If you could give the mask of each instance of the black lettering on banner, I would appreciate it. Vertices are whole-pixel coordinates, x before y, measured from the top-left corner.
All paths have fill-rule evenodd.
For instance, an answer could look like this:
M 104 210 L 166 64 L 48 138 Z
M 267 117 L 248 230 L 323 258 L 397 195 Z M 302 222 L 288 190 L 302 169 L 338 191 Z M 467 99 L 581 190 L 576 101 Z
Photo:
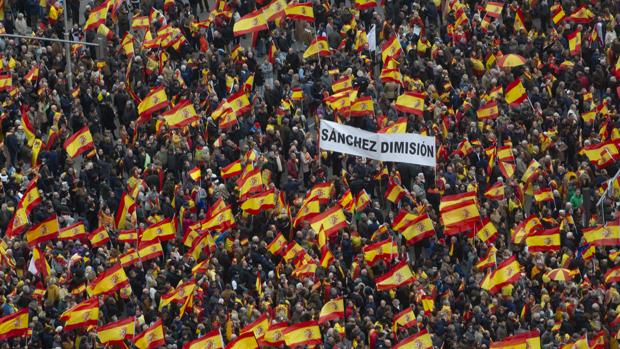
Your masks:
M 405 151 L 404 142 L 394 142 L 394 152 L 397 153 L 404 153 Z
M 409 153 L 413 155 L 416 155 L 417 153 L 416 147 L 416 143 L 415 142 L 411 142 L 409 145 Z
M 329 135 L 329 131 L 326 129 L 322 129 L 321 132 L 321 139 L 322 141 L 326 141 L 328 139 Z
M 389 150 L 389 143 L 387 142 L 381 142 L 381 144 L 380 149 L 382 153 L 387 153 Z
M 338 133 L 338 138 L 337 143 L 345 144 L 345 135 L 341 133 Z
M 376 150 L 376 146 L 377 142 L 373 140 L 369 140 L 370 144 L 370 146 L 368 150 L 374 152 L 378 151 Z
M 426 148 L 426 152 L 428 156 L 434 159 L 435 157 L 435 149 L 433 145 L 428 145 L 424 144 L 423 146 Z
M 423 145 L 418 145 L 419 147 L 421 157 L 422 156 L 426 156 L 427 152 L 427 148 Z
M 353 142 L 352 140 L 353 136 L 351 135 L 346 135 L 346 144 L 350 146 L 351 146 Z
M 358 137 L 354 137 L 354 139 L 353 146 L 358 148 L 362 148 L 362 139 Z
M 336 140 L 336 132 L 333 130 L 332 130 L 329 136 L 328 140 L 331 142 L 335 142 Z

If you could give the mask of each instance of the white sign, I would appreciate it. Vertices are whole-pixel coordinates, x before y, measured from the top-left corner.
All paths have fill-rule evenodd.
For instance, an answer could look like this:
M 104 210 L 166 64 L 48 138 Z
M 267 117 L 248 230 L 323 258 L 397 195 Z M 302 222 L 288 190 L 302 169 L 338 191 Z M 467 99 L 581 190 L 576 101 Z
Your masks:
M 370 30 L 367 34 L 369 50 L 370 52 L 376 51 L 376 27 L 377 26 L 373 25 Z
M 436 157 L 435 138 L 412 133 L 402 134 L 393 134 L 373 133 L 357 128 L 325 120 L 320 120 L 320 128 L 319 145 L 321 149 L 359 156 L 382 161 L 409 163 L 432 167 L 436 167 Z

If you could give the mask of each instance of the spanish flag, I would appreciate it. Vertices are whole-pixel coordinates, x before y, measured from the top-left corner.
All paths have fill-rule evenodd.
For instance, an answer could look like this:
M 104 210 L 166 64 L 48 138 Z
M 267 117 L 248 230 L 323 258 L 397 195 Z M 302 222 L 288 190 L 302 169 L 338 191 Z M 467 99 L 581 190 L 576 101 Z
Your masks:
M 109 41 L 111 41 L 112 40 L 114 36 L 114 32 L 104 24 L 102 24 L 97 27 L 97 34 L 105 38 Z
M 355 8 L 360 11 L 372 8 L 377 6 L 377 4 L 376 0 L 355 0 Z
M 617 223 L 613 224 L 609 223 L 605 226 L 598 226 L 590 228 L 586 228 L 582 229 L 582 233 L 584 238 L 590 245 L 595 246 L 615 246 L 620 245 L 620 227 Z
M 514 31 L 517 33 L 522 30 L 526 32 L 527 32 L 527 28 L 525 26 L 525 22 L 523 13 L 521 9 L 522 8 L 518 8 L 515 13 L 515 17 L 514 21 L 513 26 Z
M 148 29 L 149 27 L 149 20 L 147 16 L 141 16 L 137 15 L 132 17 L 131 28 L 134 30 Z
M 365 97 L 360 97 L 355 100 L 349 109 L 348 114 L 353 117 L 359 117 L 371 115 L 374 115 L 374 104 L 372 98 L 369 96 L 363 96 Z
M 63 329 L 65 331 L 69 331 L 78 328 L 97 326 L 99 313 L 99 301 L 98 297 L 93 297 L 78 304 L 67 310 L 60 316 L 60 320 L 65 322 Z
M 117 237 L 117 241 L 123 242 L 127 242 L 131 244 L 137 243 L 138 239 L 138 234 L 135 229 L 130 229 L 128 230 L 123 230 L 119 231 L 119 233 Z
M 496 201 L 503 200 L 505 197 L 505 186 L 503 182 L 496 182 L 496 183 L 487 189 L 484 193 L 484 197 L 485 197 L 491 200 L 498 200 Z
M 341 207 L 349 212 L 352 212 L 354 208 L 354 202 L 352 194 L 350 190 L 348 190 L 342 194 L 341 198 L 337 202 Z
M 550 7 L 550 11 L 552 18 L 553 23 L 556 25 L 562 21 L 566 16 L 566 15 L 561 4 L 562 3 L 556 3 Z
M 297 242 L 293 240 L 287 245 L 282 255 L 283 258 L 287 263 L 291 261 L 298 256 L 299 252 L 304 252 L 303 246 L 302 248 Z
M 268 330 L 261 341 L 261 345 L 262 344 L 273 347 L 280 347 L 285 344 L 284 337 L 284 332 L 289 325 L 285 322 L 281 322 L 279 323 L 275 323 L 270 325 Z
M 271 189 L 248 197 L 241 203 L 241 209 L 246 213 L 252 215 L 257 215 L 262 212 L 276 208 L 275 207 L 275 189 Z
M 134 248 L 130 248 L 124 253 L 119 256 L 119 261 L 122 267 L 126 267 L 132 265 L 140 260 L 138 253 Z
M 568 21 L 579 24 L 586 24 L 591 22 L 595 17 L 594 13 L 586 6 L 582 5 L 579 7 L 569 16 L 565 19 Z
M 522 177 L 521 180 L 524 183 L 529 183 L 535 180 L 538 176 L 538 171 L 541 166 L 535 159 L 532 159 Z
M 24 76 L 24 80 L 30 82 L 31 82 L 34 80 L 38 80 L 39 76 L 39 70 L 38 66 L 33 66 L 29 72 Z
M 29 147 L 33 145 L 33 143 L 36 138 L 36 136 L 35 131 L 29 118 L 26 110 L 24 110 L 21 114 L 21 118 L 20 120 L 24 131 L 25 137 L 26 135 L 27 144 Z
M 395 182 L 390 178 L 385 194 L 385 198 L 389 201 L 395 204 L 399 202 L 402 198 L 404 196 L 407 194 L 407 191 L 401 186 Z
M 319 183 L 314 185 L 310 191 L 306 194 L 305 201 L 314 199 L 316 198 L 320 204 L 327 204 L 331 198 L 332 193 L 333 189 L 333 184 L 330 182 Z
M 30 229 L 26 234 L 26 238 L 29 246 L 33 246 L 38 245 L 47 241 L 57 238 L 59 233 L 59 226 L 57 216 L 54 214 Z
M 138 246 L 138 254 L 142 262 L 162 256 L 163 256 L 163 249 L 160 242 L 157 240 L 153 240 L 155 241 L 143 242 Z
M 146 242 L 155 240 L 162 241 L 166 241 L 174 239 L 176 234 L 176 229 L 173 222 L 171 218 L 168 218 L 151 225 L 144 230 L 141 235 L 140 240 L 142 242 Z
M 258 349 L 259 347 L 257 340 L 252 332 L 248 332 L 239 335 L 236 339 L 230 342 L 226 345 L 226 349 Z
M 197 286 L 195 281 L 196 280 L 192 279 L 179 285 L 174 289 L 162 296 L 159 303 L 158 311 L 162 312 L 161 311 L 164 307 L 173 302 L 179 304 L 185 304 L 188 298 L 188 297 L 192 296 L 195 291 Z
M 496 293 L 504 286 L 519 280 L 521 276 L 521 266 L 516 259 L 516 256 L 512 256 L 498 265 L 497 269 L 488 273 L 482 281 L 481 288 L 492 294 Z
M 237 161 L 233 162 L 226 166 L 221 169 L 221 177 L 224 179 L 240 175 L 242 171 L 240 160 L 235 160 Z
M 561 246 L 560 239 L 560 232 L 559 227 L 550 229 L 537 231 L 532 234 L 528 235 L 525 240 L 529 252 L 538 252 L 559 251 Z
M 76 132 L 71 136 L 67 138 L 63 145 L 69 156 L 69 157 L 74 158 L 80 155 L 86 151 L 94 148 L 94 144 L 92 136 L 87 125 L 85 127 L 81 129 Z
M 239 200 L 245 200 L 249 195 L 249 194 L 261 191 L 263 187 L 262 177 L 260 169 L 256 168 L 246 173 L 237 181 L 237 185 L 239 188 Z
M 480 261 L 474 266 L 479 270 L 484 270 L 491 267 L 496 265 L 497 264 L 496 260 L 496 256 L 497 250 L 492 244 L 485 256 L 480 258 Z
M 110 241 L 110 238 L 106 228 L 102 226 L 89 233 L 88 238 L 91 245 L 91 247 L 95 248 L 103 245 Z
M 127 216 L 131 215 L 135 212 L 136 206 L 134 199 L 126 192 L 123 192 L 120 201 L 115 217 L 115 225 L 117 229 L 125 229 L 127 222 Z
M 325 233 L 328 238 L 332 237 L 335 234 L 341 229 L 345 228 L 348 223 L 345 215 L 341 207 L 335 205 L 328 209 L 322 213 L 316 215 L 309 220 L 309 224 L 315 232 L 319 231 L 322 226 L 325 231 Z
M 267 249 L 268 251 L 274 255 L 278 255 L 285 248 L 287 244 L 287 241 L 282 234 L 283 233 L 278 233 L 274 239 L 268 244 Z
M 220 231 L 234 227 L 236 223 L 230 206 L 225 207 L 227 208 L 215 213 L 211 217 L 207 217 L 202 223 L 201 226 L 202 230 L 213 230 Z
M 135 317 L 128 317 L 128 318 L 107 324 L 107 325 L 97 328 L 97 336 L 101 344 L 114 345 L 118 345 L 122 346 L 124 344 L 123 340 L 129 340 L 134 337 L 135 331 Z
M 223 340 L 221 333 L 219 329 L 215 329 L 207 333 L 203 336 L 193 341 L 187 342 L 183 345 L 183 349 L 201 349 L 205 348 L 218 349 L 224 349 L 224 345 Z
M 303 54 L 303 58 L 306 59 L 317 54 L 321 56 L 326 56 L 330 55 L 329 45 L 325 36 L 317 36 L 310 44 Z
M 392 349 L 432 349 L 433 347 L 432 339 L 429 333 L 425 329 L 404 339 L 396 344 Z
M 425 98 L 422 93 L 414 92 L 406 92 L 397 98 L 395 105 L 395 109 L 405 113 L 409 113 L 420 116 L 423 116 L 424 111 L 425 107 L 424 102 Z
M 381 70 L 380 80 L 384 83 L 395 83 L 399 85 L 404 86 L 402 75 L 400 71 L 401 70 L 397 68 L 391 69 L 385 69 L 385 68 Z
M 0 340 L 5 341 L 11 338 L 16 337 L 22 337 L 27 336 L 29 328 L 29 313 L 28 308 L 23 308 L 18 311 L 10 315 L 0 318 Z
M 398 327 L 405 328 L 409 328 L 414 326 L 418 323 L 414 312 L 412 306 L 403 310 L 394 316 L 393 327 L 393 332 L 396 334 Z
M 516 79 L 508 85 L 506 87 L 505 99 L 507 103 L 511 106 L 516 106 L 520 104 L 528 98 L 527 93 L 520 79 Z
M 117 264 L 102 273 L 99 274 L 96 279 L 89 284 L 87 290 L 88 294 L 93 297 L 103 294 L 104 295 L 109 295 L 129 285 L 129 282 L 124 270 L 121 265 Z
M 302 100 L 303 98 L 303 92 L 301 88 L 294 88 L 292 91 L 291 99 L 297 101 Z
M 445 228 L 444 234 L 448 235 L 453 235 L 471 228 L 480 221 L 480 214 L 476 202 L 472 200 L 468 200 L 457 204 L 446 207 L 441 212 L 441 221 Z
M 612 141 L 607 141 L 609 142 L 604 142 L 590 145 L 583 148 L 579 151 L 579 155 L 585 155 L 589 159 L 591 163 L 599 168 L 606 167 L 600 165 L 606 165 L 607 161 L 606 162 L 605 156 L 606 154 L 608 159 L 616 160 L 620 158 L 620 151 L 617 144 Z
M 318 267 L 317 263 L 313 261 L 314 262 L 311 262 L 299 264 L 297 268 L 292 272 L 291 276 L 296 279 L 301 280 L 304 278 L 311 278 L 315 276 L 316 270 Z
M 391 57 L 395 59 L 399 59 L 398 58 L 402 52 L 402 48 L 399 41 L 397 36 L 393 36 L 393 37 L 385 42 L 381 47 L 382 61 L 386 63 L 387 57 Z
M 617 266 L 610 269 L 605 273 L 604 278 L 606 284 L 608 284 L 620 282 L 620 266 Z
M 107 16 L 111 3 L 110 1 L 105 1 L 100 5 L 92 9 L 84 25 L 83 29 L 84 31 L 93 30 L 97 29 L 100 25 L 103 25 L 106 21 Z
M 581 31 L 578 29 L 573 32 L 567 35 L 568 42 L 569 44 L 569 48 L 571 55 L 576 56 L 580 54 L 581 52 Z
M 390 270 L 386 273 L 379 277 L 375 279 L 376 286 L 378 290 L 388 290 L 398 288 L 412 283 L 416 280 L 414 276 L 406 261 L 401 261 Z
M 249 101 L 247 94 L 243 91 L 238 91 L 228 97 L 228 106 L 232 111 L 233 116 L 240 116 L 245 113 L 250 111 L 252 107 Z
M 133 344 L 139 349 L 152 349 L 163 346 L 166 344 L 164 331 L 161 318 L 157 321 L 143 332 L 134 338 Z
M 496 100 L 492 100 L 481 106 L 476 112 L 478 120 L 478 121 L 489 120 L 495 120 L 499 115 L 499 111 Z
M 381 241 L 364 246 L 362 250 L 364 257 L 365 262 L 370 266 L 374 265 L 381 260 L 383 260 L 386 262 L 391 262 L 394 257 L 398 255 L 398 245 L 391 239 L 388 239 Z
M 505 337 L 502 341 L 492 342 L 490 345 L 489 349 L 507 349 L 530 348 L 537 349 L 541 348 L 540 334 L 537 330 L 533 331 L 522 333 L 513 336 Z
M 436 234 L 435 232 L 433 224 L 427 213 L 424 213 L 411 221 L 402 229 L 401 233 L 406 240 L 408 245 L 412 245 L 422 240 L 430 237 Z
M 11 89 L 12 87 L 12 76 L 9 74 L 3 74 L 5 75 L 0 75 L 0 91 L 6 91 Z
M 200 120 L 200 116 L 196 112 L 193 104 L 188 100 L 186 99 L 181 101 L 177 104 L 171 109 L 161 114 L 167 126 L 171 129 L 181 128 L 194 122 Z
M 34 247 L 32 253 L 32 257 L 27 270 L 36 275 L 39 274 L 45 279 L 49 276 L 51 272 L 51 268 L 45 257 L 45 253 L 41 251 L 38 247 Z
M 319 327 L 317 321 L 308 321 L 306 322 L 299 323 L 287 327 L 283 332 L 285 344 L 292 349 L 301 346 L 305 346 L 318 345 L 322 344 L 321 332 Z
M 257 339 L 261 339 L 267 331 L 269 327 L 270 322 L 267 313 L 263 313 L 262 315 L 257 318 L 252 322 L 240 330 L 240 334 L 252 333 Z
M 350 90 L 352 87 L 352 80 L 353 82 L 352 76 L 349 75 L 345 77 L 336 81 L 331 85 L 332 91 L 334 94 L 345 91 Z
M 140 116 L 138 121 L 144 122 L 148 120 L 152 114 L 167 107 L 168 105 L 168 98 L 165 90 L 163 86 L 161 86 L 154 89 L 139 103 L 138 108 L 138 112 Z
M 263 14 L 262 10 L 256 10 L 252 12 L 247 14 L 234 23 L 233 32 L 235 37 L 251 33 L 258 32 L 262 30 L 267 30 L 268 28 L 267 20 Z
M 121 48 L 122 48 L 125 55 L 129 58 L 133 57 L 134 53 L 134 36 L 129 32 L 127 32 L 123 38 L 121 42 Z
M 58 240 L 76 240 L 85 239 L 87 235 L 85 228 L 84 223 L 80 221 L 70 226 L 63 228 L 59 231 Z
M 345 307 L 343 297 L 338 297 L 325 303 L 320 311 L 318 323 L 320 324 L 324 323 L 328 321 L 344 318 L 345 312 Z
M 199 181 L 201 177 L 201 170 L 199 167 L 195 167 L 189 171 L 188 174 L 193 181 Z
M 498 237 L 498 232 L 494 224 L 489 220 L 491 219 L 487 218 L 478 226 L 475 227 L 479 229 L 475 232 L 475 236 L 480 239 L 483 243 L 489 244 L 493 243 Z
M 554 200 L 554 196 L 552 190 L 549 188 L 539 188 L 541 189 L 537 189 L 534 193 L 534 198 L 537 203 L 546 202 L 548 201 L 553 202 Z
M 332 252 L 327 248 L 326 248 L 322 250 L 322 254 L 318 264 L 324 269 L 328 269 L 330 265 L 334 262 L 335 258 Z
M 401 209 L 394 218 L 392 222 L 391 226 L 393 230 L 398 232 L 402 232 L 403 229 L 408 226 L 409 223 L 414 220 L 418 217 L 416 214 L 409 212 L 404 209 Z
M 6 234 L 8 236 L 16 236 L 22 233 L 29 223 L 28 214 L 25 209 L 18 205 L 13 216 L 10 221 L 8 227 L 7 225 Z
M 295 4 L 291 2 L 284 10 L 287 18 L 304 21 L 313 22 L 315 21 L 312 3 L 299 3 Z

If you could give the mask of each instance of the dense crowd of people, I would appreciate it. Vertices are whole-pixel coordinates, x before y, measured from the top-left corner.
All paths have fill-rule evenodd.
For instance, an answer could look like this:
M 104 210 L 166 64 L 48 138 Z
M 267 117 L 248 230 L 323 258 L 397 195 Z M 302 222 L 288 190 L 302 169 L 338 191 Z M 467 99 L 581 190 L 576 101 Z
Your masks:
M 500 3 L 470 0 L 312 1 L 313 22 L 272 10 L 277 1 L 123 0 L 60 1 L 0 0 L 1 32 L 33 38 L 0 36 L 0 203 L 0 339 L 3 332 L 2 319 L 27 308 L 29 333 L 0 340 L 0 348 L 88 348 L 104 346 L 98 328 L 135 316 L 135 334 L 123 342 L 126 346 L 160 319 L 166 336 L 160 347 L 179 348 L 218 329 L 225 344 L 233 342 L 250 328 L 261 347 L 270 347 L 264 333 L 251 326 L 257 319 L 288 326 L 319 320 L 326 303 L 342 297 L 345 313 L 320 323 L 320 348 L 505 348 L 521 334 L 535 333 L 541 344 L 516 344 L 510 348 L 616 348 L 620 319 L 620 295 L 614 267 L 620 265 L 620 181 L 617 177 L 620 133 L 620 1 L 531 0 Z M 377 161 L 320 149 L 317 136 L 320 120 L 335 121 L 372 132 L 393 132 L 395 128 L 436 138 L 436 167 Z M 446 226 L 444 203 L 472 192 L 479 215 L 475 225 Z M 100 308 L 95 322 L 72 329 L 62 313 L 95 297 Z M 92 293 L 104 274 L 120 264 L 129 281 L 122 289 Z M 521 270 L 496 290 L 482 287 L 491 275 L 514 256 Z M 374 111 L 355 116 L 331 102 L 345 93 L 348 103 L 370 96 Z M 235 24 L 263 8 L 268 27 L 236 36 Z M 414 275 L 405 283 L 386 289 L 377 286 L 378 279 L 404 264 Z M 433 233 L 410 242 L 406 224 L 423 216 L 431 220 Z M 345 214 L 347 223 L 334 228 L 312 224 L 334 207 Z M 404 112 L 397 101 L 408 92 L 425 99 L 420 112 Z M 155 91 L 165 91 L 167 105 L 148 115 L 142 108 Z M 369 246 L 387 241 L 395 248 L 374 261 L 369 255 Z M 190 104 L 197 116 L 176 125 L 173 111 Z M 63 11 L 67 11 L 70 40 L 94 45 L 42 41 L 34 37 L 65 39 Z M 153 242 L 163 250 L 153 258 L 134 252 Z M 305 54 L 322 36 L 328 42 L 329 52 Z M 527 94 L 514 103 L 509 95 L 516 80 Z M 172 235 L 144 237 L 164 223 Z M 262 193 L 275 203 L 248 209 Z M 105 17 L 93 27 L 91 13 L 104 8 Z M 558 232 L 535 249 L 533 237 Z M 190 296 L 175 291 L 187 283 L 194 285 Z M 497 230 L 493 238 L 479 234 L 482 226 Z M 227 102 L 246 98 L 249 104 L 240 109 Z M 413 321 L 395 320 L 411 307 Z M 82 147 L 76 156 L 71 146 L 75 134 Z M 257 170 L 259 186 L 245 187 Z M 50 218 L 59 229 L 47 239 Z M 421 334 L 433 341 L 404 342 Z M 73 239 L 67 227 L 84 227 Z M 34 187 L 41 200 L 30 202 Z M 350 86 L 334 88 L 341 81 L 350 81 Z M 73 62 L 69 79 L 65 61 Z

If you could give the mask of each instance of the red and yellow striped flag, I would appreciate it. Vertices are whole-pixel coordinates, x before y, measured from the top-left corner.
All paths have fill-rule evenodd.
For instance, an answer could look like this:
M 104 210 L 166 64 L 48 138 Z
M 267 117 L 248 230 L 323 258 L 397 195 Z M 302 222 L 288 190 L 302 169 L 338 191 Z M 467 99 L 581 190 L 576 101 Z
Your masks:
M 262 10 L 256 10 L 249 13 L 242 17 L 237 21 L 235 23 L 233 27 L 233 32 L 235 37 L 268 29 L 267 19 L 265 17 Z
M 76 132 L 65 141 L 63 145 L 68 154 L 72 159 L 80 155 L 86 151 L 94 148 L 94 144 L 92 136 L 87 125 L 85 127 L 81 129 Z
M 316 21 L 315 20 L 312 3 L 290 3 L 284 10 L 286 17 L 297 20 L 312 22 Z
M 129 282 L 124 270 L 120 264 L 116 264 L 116 265 L 99 274 L 96 279 L 91 282 L 88 287 L 87 290 L 90 296 L 105 295 L 109 295 L 129 285 Z
M 517 79 L 512 82 L 506 86 L 505 99 L 507 103 L 511 106 L 516 106 L 520 104 L 528 98 L 527 93 L 520 79 Z
M 397 98 L 395 105 L 396 110 L 406 113 L 409 113 L 420 116 L 423 116 L 425 108 L 425 104 L 424 102 L 425 98 L 422 93 L 414 92 L 406 92 Z
M 0 340 L 5 341 L 11 338 L 16 337 L 22 337 L 27 336 L 29 328 L 29 312 L 28 308 L 23 308 L 16 312 L 7 316 L 0 318 Z
M 516 256 L 512 256 L 498 265 L 497 269 L 488 273 L 482 281 L 481 288 L 493 294 L 498 292 L 504 286 L 515 282 L 521 278 L 521 266 L 516 259 Z
M 322 338 L 320 329 L 318 325 L 317 321 L 308 321 L 289 326 L 283 331 L 284 339 L 286 345 L 292 348 L 300 346 L 320 345 L 322 342 Z
M 160 319 L 144 331 L 134 338 L 133 342 L 135 346 L 139 349 L 153 349 L 165 345 L 165 335 L 163 327 L 162 320 Z
M 331 54 L 329 48 L 326 36 L 317 36 L 310 44 L 303 54 L 303 58 L 306 59 L 317 54 L 321 56 L 327 56 Z
M 97 328 L 97 336 L 102 344 L 113 345 L 122 345 L 124 340 L 128 340 L 134 337 L 135 331 L 135 317 L 130 317 L 125 319 L 110 323 L 104 326 Z
M 321 324 L 328 321 L 335 320 L 340 318 L 344 318 L 345 312 L 345 306 L 344 302 L 343 297 L 338 297 L 325 303 L 320 311 L 318 323 Z
M 99 299 L 95 297 L 84 301 L 67 310 L 60 316 L 60 320 L 66 322 L 62 330 L 69 331 L 78 328 L 96 326 L 98 322 L 99 310 Z
M 181 128 L 199 120 L 200 120 L 200 116 L 197 114 L 193 104 L 188 99 L 182 100 L 171 109 L 161 114 L 166 124 L 170 129 Z
M 379 277 L 375 279 L 376 286 L 378 290 L 388 290 L 398 288 L 412 283 L 416 280 L 409 266 L 406 261 L 402 261 L 394 266 L 391 270 Z
M 426 329 L 423 330 L 404 339 L 396 344 L 392 349 L 432 349 L 433 347 L 432 339 Z
M 309 224 L 315 232 L 318 232 L 322 227 L 325 231 L 326 236 L 329 238 L 348 225 L 346 217 L 342 209 L 339 205 L 335 205 L 323 212 L 313 217 L 309 220 Z
M 207 333 L 203 336 L 197 339 L 190 342 L 186 342 L 183 346 L 183 349 L 201 349 L 205 348 L 218 349 L 224 349 L 224 345 L 221 333 L 219 329 L 215 329 Z

